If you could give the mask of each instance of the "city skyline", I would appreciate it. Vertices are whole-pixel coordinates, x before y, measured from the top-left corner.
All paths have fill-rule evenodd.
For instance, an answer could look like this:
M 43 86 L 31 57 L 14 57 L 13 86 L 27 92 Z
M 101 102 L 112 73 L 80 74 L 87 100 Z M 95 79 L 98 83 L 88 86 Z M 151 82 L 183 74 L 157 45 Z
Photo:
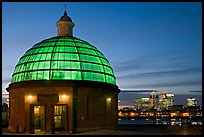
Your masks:
M 130 106 L 128 107 L 134 106 L 134 99 L 137 98 L 149 98 L 151 93 L 151 90 L 144 91 L 140 91 L 136 92 L 134 90 L 132 91 L 122 91 L 120 95 L 119 94 L 119 98 L 120 102 L 118 103 L 119 107 Z M 197 105 L 202 107 L 202 96 L 193 94 L 185 95 L 179 94 L 181 95 L 177 94 L 174 97 L 174 104 L 172 105 L 180 105 L 187 106 L 187 99 L 190 98 L 196 98 L 198 103 Z M 156 94 L 159 96 L 160 93 L 165 93 L 163 92 L 157 92 L 156 90 Z M 170 92 L 166 94 L 171 94 Z M 129 94 L 129 95 L 127 94 L 128 92 Z
M 52 37 L 57 35 L 57 30 L 56 23 L 64 11 L 64 4 L 67 4 L 67 12 L 75 24 L 74 31 L 74 36 L 78 37 L 88 42 L 96 47 L 102 52 L 109 61 L 115 73 L 117 84 L 121 90 L 136 90 L 147 89 L 167 92 L 176 94 L 175 97 L 184 95 L 189 96 L 194 95 L 199 96 L 202 103 L 202 12 L 202 2 L 143 2 L 65 2 L 3 2 L 2 5 L 2 94 L 7 93 L 6 88 L 11 81 L 12 74 L 15 66 L 24 53 L 35 44 L 46 38 Z M 125 95 L 121 92 L 118 98 L 132 97 L 131 92 Z

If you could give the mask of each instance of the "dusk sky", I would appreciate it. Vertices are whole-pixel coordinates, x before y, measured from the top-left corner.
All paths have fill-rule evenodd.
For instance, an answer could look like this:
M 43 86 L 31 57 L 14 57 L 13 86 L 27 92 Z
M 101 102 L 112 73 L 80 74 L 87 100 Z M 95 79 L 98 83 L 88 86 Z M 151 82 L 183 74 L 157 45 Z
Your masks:
M 2 93 L 7 95 L 6 88 L 10 82 L 15 66 L 23 55 L 29 49 L 35 44 L 45 39 L 52 37 L 57 36 L 57 28 L 56 23 L 63 14 L 65 9 L 64 5 L 67 4 L 67 12 L 69 16 L 75 24 L 73 35 L 76 37 L 86 41 L 93 45 L 104 54 L 104 56 L 108 59 L 116 77 L 117 84 L 121 90 L 155 90 L 159 92 L 175 94 L 177 103 L 185 104 L 186 97 L 197 97 L 200 106 L 202 103 L 202 2 L 65 2 L 3 2 L 2 5 Z M 142 95 L 139 93 L 124 93 L 122 92 L 118 95 L 122 102 L 133 103 L 133 98 Z

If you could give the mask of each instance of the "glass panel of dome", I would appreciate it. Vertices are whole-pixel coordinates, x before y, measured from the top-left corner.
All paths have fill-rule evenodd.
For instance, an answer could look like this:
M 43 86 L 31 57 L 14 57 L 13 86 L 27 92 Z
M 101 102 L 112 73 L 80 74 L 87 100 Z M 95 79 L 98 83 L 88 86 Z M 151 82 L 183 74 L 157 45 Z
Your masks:
M 71 62 L 71 69 L 80 69 L 80 63 L 78 62 Z
M 53 61 L 54 60 L 58 60 L 58 57 L 59 53 L 54 53 L 52 56 Z
M 46 58 L 46 54 L 42 54 L 40 60 L 45 60 Z
M 49 71 L 43 71 L 43 79 L 45 79 L 49 80 Z
M 18 63 L 16 64 L 18 65 L 24 62 L 25 58 L 26 57 L 22 57 Z
M 106 82 L 105 77 L 105 75 L 103 74 L 97 74 L 100 75 L 100 79 L 102 82 Z
M 22 63 L 25 62 L 29 61 L 28 60 L 28 56 L 26 56 L 24 55 Z
M 82 47 L 83 49 L 83 47 L 82 43 L 75 43 L 75 46 L 78 47 Z
M 12 82 L 14 82 L 18 81 L 18 75 L 14 75 L 14 80 L 12 77 Z
M 19 76 L 18 77 L 18 81 L 23 81 L 23 77 L 22 73 L 18 74 Z
M 81 61 L 93 62 L 97 63 L 101 63 L 100 59 L 97 57 L 89 55 L 80 54 L 80 57 Z
M 18 72 L 20 67 L 20 65 L 19 65 L 15 67 L 14 73 Z
M 50 78 L 53 79 L 57 79 L 57 70 L 52 70 L 50 74 L 51 74 Z
M 30 72 L 30 78 L 29 79 L 36 80 L 37 80 L 37 72 Z M 27 80 L 28 80 L 28 79 L 27 79 Z
M 91 70 L 96 71 L 104 72 L 103 71 L 103 70 L 102 66 L 101 66 L 97 64 L 90 64 L 91 66 Z
M 82 72 L 83 81 L 84 80 L 91 80 L 91 73 L 89 72 Z
M 75 47 L 75 44 L 72 42 L 68 42 L 69 47 L 70 46 Z
M 44 69 L 45 62 L 39 62 L 38 70 L 39 69 Z
M 58 62 L 56 61 L 51 61 L 51 69 L 57 69 L 58 68 L 57 65 Z
M 73 52 L 77 53 L 77 49 L 74 47 L 68 47 L 69 49 L 65 51 Z
M 90 64 L 89 63 L 81 62 L 82 66 L 82 69 L 85 70 L 90 70 Z
M 38 69 L 39 62 L 38 64 L 38 62 L 34 62 L 33 64 L 33 68 L 31 69 L 35 70 Z
M 32 55 L 30 55 L 29 60 L 29 62 L 32 62 L 34 60 L 34 56 Z M 41 55 L 40 54 L 40 56 L 41 56 Z
M 97 55 L 104 58 L 104 56 L 101 52 L 97 51 L 95 51 Z
M 65 69 L 65 66 L 64 63 L 65 65 L 64 61 L 58 61 L 58 69 Z
M 40 43 L 35 46 L 36 48 L 39 47 L 43 47 L 47 46 L 46 43 L 40 42 L 42 43 Z
M 55 43 L 57 44 L 55 45 L 60 45 L 58 46 L 64 45 L 64 42 L 59 41 Z
M 52 71 L 52 79 L 61 80 L 59 79 L 64 79 L 65 75 L 64 76 L 64 71 L 57 70 L 53 70 L 55 71 Z
M 55 41 L 51 42 L 47 42 L 46 40 L 46 42 L 48 46 L 52 46 L 56 45 L 56 42 Z
M 54 52 L 64 52 L 64 46 L 59 46 L 54 48 Z
M 81 80 L 81 72 L 79 71 L 71 71 L 71 75 L 73 80 Z
M 97 77 L 96 73 L 91 73 L 91 80 L 97 81 Z
M 28 56 L 32 56 L 33 60 L 32 61 L 40 60 L 40 56 L 42 55 L 39 54 L 33 54 Z
M 65 53 L 60 53 L 58 59 L 59 60 L 65 60 Z
M 71 65 L 70 61 L 66 61 L 65 60 L 64 65 L 66 69 L 71 69 Z
M 109 65 L 108 61 L 102 58 L 99 59 L 102 61 L 103 64 L 110 66 Z
M 33 63 L 25 63 L 27 64 L 22 64 L 22 66 L 20 72 L 23 71 L 31 70 L 33 66 Z
M 23 74 L 21 73 L 19 74 L 17 75 L 19 75 L 18 80 L 18 81 L 22 81 L 23 79 Z
M 30 63 L 25 63 L 27 64 L 23 64 L 19 65 L 18 73 L 19 72 L 28 70 L 28 67 Z
M 44 54 L 46 55 L 46 59 L 44 60 L 51 60 L 51 55 L 53 54 L 49 53 Z
M 80 46 L 83 47 L 93 49 L 91 46 L 83 43 L 80 43 Z
M 97 55 L 96 54 L 93 50 L 84 48 L 78 48 L 79 52 L 87 54 Z
M 39 48 L 39 53 L 42 53 L 44 49 L 45 48 Z
M 70 42 L 64 42 L 65 46 L 69 45 Z M 66 50 L 65 49 L 65 51 L 66 51 Z
M 43 52 L 48 52 L 49 47 L 44 47 L 43 50 Z
M 50 69 L 50 61 L 44 61 L 44 69 Z
M 36 55 L 32 55 L 33 60 L 32 61 L 34 60 L 39 61 L 41 58 L 41 54 L 34 54 Z
M 19 74 L 15 75 L 15 81 L 18 82 L 19 78 L 18 79 L 19 75 L 17 75 Z
M 71 54 L 65 54 L 65 60 L 71 60 Z
M 106 81 L 109 83 L 111 83 L 110 78 L 110 76 L 108 75 L 106 75 Z
M 31 70 L 33 67 L 34 63 L 29 63 L 25 64 L 22 65 L 25 65 L 25 69 L 27 70 Z
M 79 54 L 80 56 L 80 60 L 83 61 L 87 61 L 88 59 L 87 55 Z
M 71 60 L 79 60 L 78 54 L 71 54 Z
M 65 79 L 71 79 L 71 73 L 72 72 L 68 71 L 63 72 L 65 73 Z
M 33 52 L 30 54 L 39 53 L 39 48 L 37 48 L 30 50 Z
M 85 57 L 85 61 L 93 62 L 97 63 L 101 63 L 100 59 L 98 57 L 89 55 L 82 55 L 82 58 Z
M 33 52 L 30 50 L 26 52 L 24 56 L 27 55 L 31 54 Z
M 104 66 L 105 73 L 112 74 L 112 70 L 108 67 Z
M 24 72 L 26 73 L 20 73 L 21 80 L 26 80 L 30 78 L 30 73 L 28 72 Z
M 31 62 L 32 60 L 32 55 L 28 55 L 27 58 L 27 62 Z
M 43 71 L 37 71 L 37 79 L 44 79 L 43 76 Z
M 19 71 L 24 71 L 25 70 L 24 65 L 23 63 L 21 66 L 20 64 L 20 68 Z
M 111 77 L 111 80 L 110 80 L 112 84 L 116 84 L 115 78 Z

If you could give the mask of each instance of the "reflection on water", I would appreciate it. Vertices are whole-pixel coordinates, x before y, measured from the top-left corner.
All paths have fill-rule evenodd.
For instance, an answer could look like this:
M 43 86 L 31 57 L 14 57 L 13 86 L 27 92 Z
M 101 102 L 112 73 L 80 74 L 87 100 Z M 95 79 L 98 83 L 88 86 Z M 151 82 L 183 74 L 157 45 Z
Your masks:
M 173 125 L 171 126 L 178 125 L 180 126 L 185 125 L 183 126 L 188 125 L 202 125 L 202 120 L 200 119 L 194 119 L 196 120 L 189 119 L 191 120 L 187 119 L 174 119 L 165 118 L 161 119 L 118 119 L 118 124 L 151 124 L 149 125 L 154 124 L 160 125 L 159 124 L 165 125 L 169 124 L 167 125 Z

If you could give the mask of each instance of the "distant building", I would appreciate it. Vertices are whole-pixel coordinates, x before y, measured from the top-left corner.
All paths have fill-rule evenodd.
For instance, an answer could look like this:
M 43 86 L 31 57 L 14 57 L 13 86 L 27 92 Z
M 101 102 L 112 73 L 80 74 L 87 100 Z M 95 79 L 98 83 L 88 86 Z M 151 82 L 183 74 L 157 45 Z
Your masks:
M 187 98 L 187 106 L 197 106 L 197 102 L 196 98 Z
M 137 109 L 147 110 L 151 108 L 151 105 L 150 98 L 135 98 L 134 103 L 134 107 Z
M 150 99 L 151 106 L 152 108 L 156 108 L 158 104 L 158 97 L 156 91 L 152 91 L 154 92 L 151 92 Z
M 161 109 L 168 109 L 169 106 L 173 106 L 174 102 L 174 94 L 160 93 L 159 100 L 159 105 Z

